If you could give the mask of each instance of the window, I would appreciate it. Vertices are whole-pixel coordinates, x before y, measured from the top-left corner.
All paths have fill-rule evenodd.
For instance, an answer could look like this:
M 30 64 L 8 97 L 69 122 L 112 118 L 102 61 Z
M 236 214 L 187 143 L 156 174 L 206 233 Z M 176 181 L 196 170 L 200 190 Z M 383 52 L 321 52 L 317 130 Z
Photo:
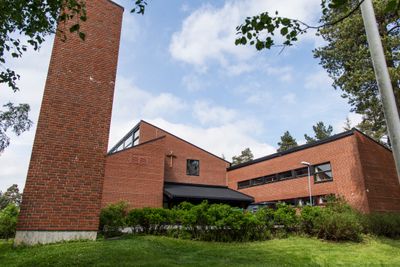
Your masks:
M 278 179 L 283 180 L 283 179 L 287 179 L 292 177 L 292 171 L 287 171 L 285 172 L 279 173 L 278 175 Z
M 199 160 L 188 159 L 187 162 L 186 174 L 188 175 L 195 176 L 199 176 Z
M 251 180 L 248 180 L 244 181 L 238 182 L 238 189 L 240 189 L 248 187 L 251 185 Z
M 256 178 L 252 180 L 252 185 L 259 185 L 264 184 L 264 177 L 258 177 L 260 178 Z
M 308 175 L 308 167 L 304 167 L 304 168 L 297 169 L 293 172 L 295 172 L 295 176 L 297 177 L 306 176 Z
M 276 181 L 276 175 L 275 174 L 273 175 L 265 176 L 265 177 L 264 180 L 265 178 L 265 183 L 270 183 L 274 181 Z
M 326 164 L 315 165 L 314 168 L 314 180 L 316 183 L 320 182 L 329 181 L 333 180 L 332 172 L 330 163 L 324 163 Z

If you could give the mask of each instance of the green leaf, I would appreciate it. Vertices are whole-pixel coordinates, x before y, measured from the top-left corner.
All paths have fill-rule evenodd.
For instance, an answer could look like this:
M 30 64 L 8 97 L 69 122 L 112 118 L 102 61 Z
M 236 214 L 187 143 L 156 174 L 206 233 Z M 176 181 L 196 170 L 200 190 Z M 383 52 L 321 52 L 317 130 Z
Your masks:
M 288 32 L 288 28 L 287 27 L 283 27 L 280 32 L 284 37 Z
M 79 32 L 79 36 L 81 40 L 85 41 L 86 34 L 82 32 Z
M 80 25 L 78 24 L 74 24 L 76 25 L 71 26 L 70 30 L 71 34 L 73 32 L 79 31 L 80 27 Z

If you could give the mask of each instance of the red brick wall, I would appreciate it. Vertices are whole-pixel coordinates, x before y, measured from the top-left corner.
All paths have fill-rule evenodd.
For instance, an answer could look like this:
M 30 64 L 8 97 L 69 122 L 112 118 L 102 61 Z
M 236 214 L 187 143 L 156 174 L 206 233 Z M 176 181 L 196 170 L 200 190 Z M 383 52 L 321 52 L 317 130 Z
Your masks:
M 140 142 L 148 140 L 164 135 L 166 136 L 165 156 L 167 155 L 172 151 L 174 156 L 171 168 L 171 161 L 169 157 L 165 157 L 165 180 L 172 182 L 191 183 L 215 185 L 226 185 L 226 169 L 229 165 L 229 163 L 195 146 L 160 129 L 146 122 L 142 121 L 140 125 Z M 186 175 L 186 165 L 187 159 L 194 159 L 200 161 L 200 172 L 199 176 L 192 176 Z
M 330 162 L 332 167 L 333 177 L 333 181 L 329 182 L 314 184 L 313 177 L 311 185 L 312 195 L 322 195 L 334 193 L 343 196 L 348 200 L 350 204 L 362 211 L 368 211 L 368 205 L 362 177 L 361 167 L 358 150 L 358 143 L 353 135 L 332 142 L 309 148 L 248 166 L 228 171 L 228 186 L 233 189 L 237 190 L 237 182 L 240 181 L 303 167 L 299 162 L 306 161 L 315 164 Z M 256 202 L 278 200 L 302 197 L 308 197 L 308 179 L 306 177 L 283 181 L 243 189 L 239 191 L 254 197 Z
M 102 206 L 120 201 L 125 201 L 129 203 L 131 208 L 150 207 L 162 207 L 163 198 L 165 143 L 165 136 L 155 140 L 146 142 L 134 147 L 108 156 L 106 160 L 105 177 L 103 191 Z
M 367 191 L 369 206 L 371 211 L 400 211 L 400 186 L 398 181 L 392 152 L 377 144 L 367 137 L 357 132 L 356 135 L 359 146 L 360 156 L 362 164 L 364 177 L 365 177 L 365 187 Z
M 66 42 L 62 42 L 59 38 L 55 38 L 35 139 L 17 228 L 19 230 L 97 230 L 104 173 L 105 159 L 107 147 L 117 63 L 122 15 L 123 9 L 107 0 L 87 0 L 88 21 L 81 26 L 86 35 L 86 41 L 82 41 L 75 35 L 69 35 Z

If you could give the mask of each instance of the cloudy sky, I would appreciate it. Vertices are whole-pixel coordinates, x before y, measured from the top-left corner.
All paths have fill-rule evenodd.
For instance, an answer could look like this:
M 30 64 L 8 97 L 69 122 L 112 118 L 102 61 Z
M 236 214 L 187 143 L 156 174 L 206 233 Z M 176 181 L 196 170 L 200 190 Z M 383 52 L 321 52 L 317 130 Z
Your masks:
M 312 50 L 324 43 L 312 33 L 303 36 L 297 45 L 286 49 L 279 55 L 280 49 L 260 52 L 251 47 L 238 47 L 234 45 L 236 27 L 246 17 L 265 11 L 279 10 L 281 15 L 299 19 L 316 25 L 320 14 L 320 0 L 236 0 L 199 1 L 189 0 L 151 0 L 144 16 L 129 13 L 133 0 L 117 0 L 125 9 L 110 136 L 109 147 L 113 145 L 142 118 L 195 144 L 217 155 L 224 155 L 228 160 L 246 147 L 250 147 L 256 157 L 274 153 L 283 131 L 289 130 L 299 143 L 304 143 L 304 133 L 312 134 L 312 125 L 319 121 L 323 121 L 334 126 L 335 132 L 341 132 L 346 115 L 355 123 L 359 121 L 358 116 L 349 113 L 349 106 L 332 87 L 326 73 L 312 56 Z M 11 62 L 11 67 L 21 74 L 20 92 L 15 93 L 1 84 L 0 104 L 11 102 L 31 104 L 31 118 L 36 124 L 40 107 L 52 47 L 53 37 L 49 37 L 39 52 L 27 52 L 22 59 Z M 19 137 L 12 136 L 11 144 L 0 157 L 0 190 L 4 190 L 15 182 L 22 188 L 25 182 L 36 126 Z

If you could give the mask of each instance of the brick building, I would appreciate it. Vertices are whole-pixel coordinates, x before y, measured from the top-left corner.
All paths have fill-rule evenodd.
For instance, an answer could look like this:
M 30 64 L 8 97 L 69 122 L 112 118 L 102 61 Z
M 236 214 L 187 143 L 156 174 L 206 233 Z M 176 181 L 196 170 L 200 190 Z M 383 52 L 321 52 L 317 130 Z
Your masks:
M 143 120 L 112 148 L 106 160 L 102 205 L 123 200 L 128 201 L 132 207 L 157 207 L 173 205 L 183 200 L 197 202 L 206 199 L 212 202 L 223 202 L 244 207 L 252 201 L 262 204 L 283 201 L 296 205 L 304 205 L 310 202 L 309 197 L 311 191 L 313 205 L 322 205 L 328 195 L 342 196 L 354 207 L 364 212 L 379 211 L 400 211 L 400 188 L 391 151 L 360 132 L 354 129 L 311 144 L 304 145 L 282 152 L 270 155 L 234 166 L 222 159 L 159 128 L 144 121 Z M 223 193 L 214 190 L 228 186 L 231 190 L 245 194 L 237 199 L 233 195 L 222 200 L 217 197 Z M 184 197 L 170 199 L 171 187 L 186 193 Z M 307 181 L 310 170 L 310 189 Z M 200 191 L 205 188 L 209 188 L 207 192 Z
M 308 194 L 308 168 L 300 164 L 304 161 L 309 162 L 312 175 L 311 192 L 316 204 L 323 202 L 326 195 L 333 194 L 344 196 L 354 207 L 366 212 L 400 210 L 400 189 L 391 152 L 356 130 L 349 131 L 318 142 L 261 158 L 236 166 L 182 139 L 142 120 L 107 154 L 107 149 L 120 37 L 123 8 L 109 0 L 86 0 L 88 20 L 80 26 L 87 38 L 84 42 L 74 34 L 69 34 L 66 43 L 56 36 L 55 40 L 36 133 L 17 228 L 15 243 L 35 244 L 75 239 L 95 239 L 98 227 L 100 208 L 108 204 L 123 200 L 128 202 L 133 207 L 169 207 L 186 200 L 197 203 L 205 199 L 212 203 L 226 203 L 244 208 L 251 203 L 286 201 L 296 204 L 305 204 Z

